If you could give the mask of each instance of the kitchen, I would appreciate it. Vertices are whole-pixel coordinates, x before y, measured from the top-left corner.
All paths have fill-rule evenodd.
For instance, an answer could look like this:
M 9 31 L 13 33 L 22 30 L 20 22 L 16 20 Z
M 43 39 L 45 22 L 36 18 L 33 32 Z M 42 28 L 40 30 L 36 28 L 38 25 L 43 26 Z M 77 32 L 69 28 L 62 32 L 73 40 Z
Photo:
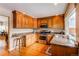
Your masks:
M 27 9 L 25 10 L 30 10 L 28 11 L 35 13 L 33 12 L 37 12 L 39 11 L 35 11 L 39 9 L 42 9 L 41 13 L 43 14 L 40 14 L 40 12 L 36 14 L 37 16 L 38 17 L 31 16 L 22 10 L 18 7 L 19 5 L 20 5 L 22 9 L 23 5 L 24 4 L 1 4 L 1 5 L 10 9 L 11 11 L 11 16 L 12 20 L 10 20 L 10 27 L 11 25 L 9 36 L 9 50 L 12 54 L 13 55 L 18 55 L 20 54 L 22 56 L 44 56 L 42 55 L 47 56 L 47 55 L 50 56 L 61 56 L 61 55 L 65 56 L 78 55 L 78 49 L 76 43 L 76 39 L 75 20 L 74 22 L 75 18 L 75 4 L 73 3 L 68 4 L 64 3 L 62 3 L 57 5 L 51 4 L 25 4 L 30 7 L 26 7 L 28 8 L 32 8 L 32 11 L 31 9 Z M 47 11 L 47 8 L 50 12 L 46 14 L 45 14 Z M 71 20 L 74 25 L 71 26 L 71 22 Z M 46 7 L 46 12 L 45 9 L 42 8 Z M 51 6 L 53 6 L 52 10 L 51 7 Z M 12 8 L 9 6 L 13 6 Z M 21 47 L 25 47 L 24 49 Z M 49 7 L 51 10 L 48 9 Z M 36 8 L 36 10 L 35 10 L 34 8 Z M 53 13 L 56 12 L 56 14 Z M 62 8 L 59 7 L 64 7 Z M 15 7 L 16 5 L 17 7 Z M 48 14 L 50 13 L 50 15 Z M 73 22 L 72 20 L 73 18 Z M 69 19 L 70 21 L 68 21 Z M 64 10 L 61 10 L 62 9 Z M 64 12 L 61 12 L 62 11 Z M 24 50 L 26 51 L 23 51 Z M 16 54 L 13 54 L 14 53 Z M 33 54 L 34 53 L 36 54 Z

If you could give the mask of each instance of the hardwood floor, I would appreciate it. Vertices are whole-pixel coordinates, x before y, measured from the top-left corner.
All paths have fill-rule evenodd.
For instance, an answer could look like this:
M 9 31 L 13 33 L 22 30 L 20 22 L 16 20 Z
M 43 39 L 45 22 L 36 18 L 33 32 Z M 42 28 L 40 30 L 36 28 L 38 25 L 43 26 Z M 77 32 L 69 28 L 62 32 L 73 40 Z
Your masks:
M 11 54 L 7 51 L 9 50 L 5 47 L 1 48 L 0 49 L 0 56 L 9 56 Z
M 6 56 L 10 55 L 8 52 L 8 50 L 5 40 L 1 40 L 0 38 L 0 56 Z
M 10 52 L 9 53 L 7 49 L 3 49 L 1 52 L 3 53 L 0 53 L 1 56 L 47 56 L 47 54 L 45 52 L 48 47 L 48 45 L 38 43 L 34 43 L 34 44 L 26 48 L 21 48 L 20 51 L 17 49 L 14 50 Z

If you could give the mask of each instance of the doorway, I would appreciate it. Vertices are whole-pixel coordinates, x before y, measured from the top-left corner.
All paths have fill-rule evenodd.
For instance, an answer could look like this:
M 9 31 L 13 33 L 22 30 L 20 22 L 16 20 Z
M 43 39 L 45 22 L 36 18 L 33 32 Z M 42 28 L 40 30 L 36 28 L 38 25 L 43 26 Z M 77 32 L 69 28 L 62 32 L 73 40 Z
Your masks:
M 9 37 L 8 39 L 9 35 L 9 17 L 5 16 L 1 16 L 0 14 L 0 51 L 1 51 L 6 48 L 8 49 L 9 43 Z

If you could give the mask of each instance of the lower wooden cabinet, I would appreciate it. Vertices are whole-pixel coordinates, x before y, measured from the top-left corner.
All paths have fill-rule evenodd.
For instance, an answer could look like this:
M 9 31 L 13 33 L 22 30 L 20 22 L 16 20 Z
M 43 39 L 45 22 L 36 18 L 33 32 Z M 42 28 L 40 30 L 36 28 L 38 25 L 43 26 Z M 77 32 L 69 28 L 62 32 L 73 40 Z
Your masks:
M 55 56 L 77 56 L 78 55 L 78 51 L 77 48 L 64 46 L 54 44 L 50 47 L 52 47 L 52 55 Z
M 31 45 L 36 42 L 37 38 L 36 40 L 36 34 L 32 34 L 30 33 L 26 35 L 26 47 L 30 46 Z

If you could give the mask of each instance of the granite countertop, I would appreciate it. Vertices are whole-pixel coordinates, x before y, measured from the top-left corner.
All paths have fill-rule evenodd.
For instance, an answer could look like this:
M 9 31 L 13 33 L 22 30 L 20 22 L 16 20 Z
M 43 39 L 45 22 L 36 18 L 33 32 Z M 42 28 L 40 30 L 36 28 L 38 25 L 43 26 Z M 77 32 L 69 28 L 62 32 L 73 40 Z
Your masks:
M 17 37 L 29 34 L 33 33 L 34 32 L 30 32 L 26 33 L 16 33 L 12 34 L 12 37 Z
M 61 44 L 53 43 L 54 44 L 67 47 L 76 48 L 78 47 L 76 46 L 71 46 L 71 44 L 65 43 L 67 44 L 63 44 L 59 43 Z
M 79 48 L 76 46 L 74 47 L 66 45 L 58 44 L 53 43 L 52 45 L 56 45 L 64 47 L 75 48 Z
M 74 41 L 72 42 L 68 40 L 70 39 L 64 38 L 63 38 L 59 36 L 60 37 L 54 37 L 50 42 L 51 44 L 55 44 L 64 46 L 73 47 L 78 47 L 76 46 L 75 45 Z

